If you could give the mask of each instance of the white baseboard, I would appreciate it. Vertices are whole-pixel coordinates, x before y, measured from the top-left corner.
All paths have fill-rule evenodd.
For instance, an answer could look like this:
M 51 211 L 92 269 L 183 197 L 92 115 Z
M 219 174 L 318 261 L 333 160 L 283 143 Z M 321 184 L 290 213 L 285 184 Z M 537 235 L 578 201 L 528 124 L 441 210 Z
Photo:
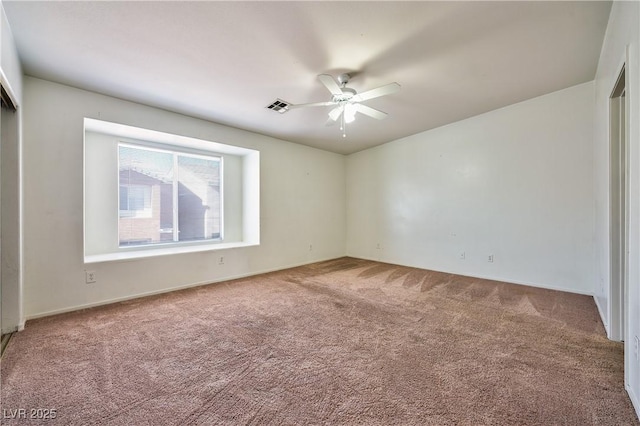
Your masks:
M 589 296 L 594 296 L 594 292 L 587 292 L 550 285 L 516 280 L 495 276 L 486 276 L 478 274 L 470 275 L 472 274 L 464 274 L 457 272 L 448 271 L 425 266 L 397 263 L 379 258 L 371 258 L 347 254 L 346 256 L 356 258 L 397 265 L 421 269 L 450 274 L 473 278 L 495 281 L 503 282 L 511 284 L 523 285 L 533 287 L 570 293 L 579 294 Z
M 32 314 L 27 316 L 26 321 L 34 319 L 56 315 L 110 304 L 150 296 L 166 293 L 174 291 L 232 280 L 283 270 L 315 263 L 327 261 L 340 258 L 345 256 L 340 256 L 323 259 L 320 259 L 262 270 L 217 278 L 213 280 L 209 280 L 177 286 L 146 292 L 134 294 L 116 298 L 108 299 L 92 303 L 77 305 L 65 308 Z M 20 331 L 24 329 L 25 321 L 23 321 L 18 329 Z
M 640 401 L 634 391 L 633 388 L 627 385 L 626 388 L 627 391 L 633 406 L 639 419 L 640 419 Z
M 210 284 L 253 276 L 287 269 L 335 259 L 342 257 L 351 257 L 366 260 L 395 264 L 384 260 L 351 255 L 347 255 L 309 261 L 235 275 L 221 277 L 214 280 L 210 280 L 172 287 L 115 298 L 104 300 L 97 302 L 73 306 L 66 308 L 37 313 L 27 316 L 26 320 L 29 320 L 81 310 L 144 297 Z M 474 278 L 505 282 L 515 284 L 547 289 L 552 290 L 561 291 L 593 296 L 593 293 L 580 292 L 554 286 L 544 285 L 528 282 L 504 279 L 505 278 L 476 275 L 465 275 L 454 272 L 440 270 L 413 265 L 397 265 L 403 266 L 412 267 Z M 20 330 L 24 329 L 24 321 L 21 325 Z
M 609 326 L 608 321 L 608 320 L 603 313 L 603 310 L 600 302 L 598 297 L 594 295 L 594 301 L 598 310 L 599 315 L 603 324 L 608 338 L 611 339 Z

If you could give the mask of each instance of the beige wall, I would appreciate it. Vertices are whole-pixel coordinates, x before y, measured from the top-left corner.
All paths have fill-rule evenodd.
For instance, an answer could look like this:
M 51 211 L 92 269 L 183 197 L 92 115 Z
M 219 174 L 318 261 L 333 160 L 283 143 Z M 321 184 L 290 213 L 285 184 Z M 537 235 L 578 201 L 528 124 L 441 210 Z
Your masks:
M 396 141 L 348 156 L 347 165 L 347 253 L 351 255 L 435 270 L 589 294 L 594 292 L 593 268 L 594 250 L 592 239 L 593 223 L 592 127 L 594 98 L 594 83 L 585 83 Z
M 345 205 L 344 157 L 339 155 L 105 96 L 33 78 L 27 77 L 25 82 L 24 158 L 25 238 L 25 311 L 28 318 L 201 283 L 205 283 L 337 257 L 344 255 Z M 86 285 L 83 258 L 83 117 L 92 118 L 248 148 L 260 151 L 260 246 L 91 264 L 89 268 L 96 272 L 97 283 Z M 224 257 L 224 264 L 219 264 L 219 257 Z

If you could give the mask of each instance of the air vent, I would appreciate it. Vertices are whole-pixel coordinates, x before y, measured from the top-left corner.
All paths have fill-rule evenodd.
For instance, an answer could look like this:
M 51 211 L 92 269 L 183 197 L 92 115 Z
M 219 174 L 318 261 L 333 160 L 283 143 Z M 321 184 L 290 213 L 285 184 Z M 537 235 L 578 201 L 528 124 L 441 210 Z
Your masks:
M 282 114 L 288 111 L 289 109 L 289 103 L 280 99 L 276 99 L 276 101 L 266 107 L 267 108 Z

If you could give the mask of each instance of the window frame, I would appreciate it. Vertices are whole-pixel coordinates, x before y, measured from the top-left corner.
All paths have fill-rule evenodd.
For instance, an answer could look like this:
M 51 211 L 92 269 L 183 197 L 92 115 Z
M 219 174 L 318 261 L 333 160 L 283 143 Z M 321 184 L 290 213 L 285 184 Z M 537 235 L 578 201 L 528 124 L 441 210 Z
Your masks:
M 130 141 L 132 140 L 119 139 L 116 144 L 117 156 L 116 174 L 118 195 L 117 200 L 117 213 L 118 224 L 117 229 L 118 251 L 134 251 L 176 247 L 184 247 L 201 245 L 224 244 L 224 155 L 214 151 L 201 150 L 177 145 L 140 140 Z M 180 155 L 187 157 L 209 160 L 215 159 L 219 165 L 219 194 L 220 236 L 216 238 L 207 238 L 198 240 L 182 241 L 176 240 L 179 231 L 176 227 L 179 212 L 177 193 L 177 185 L 174 184 L 173 192 L 174 196 L 173 209 L 174 224 L 173 231 L 173 240 L 146 243 L 122 245 L 120 241 L 120 220 L 123 216 L 121 216 L 119 191 L 120 185 L 120 150 L 121 146 L 170 154 L 174 156 L 174 165 Z M 133 216 L 127 217 L 147 217 L 147 216 Z

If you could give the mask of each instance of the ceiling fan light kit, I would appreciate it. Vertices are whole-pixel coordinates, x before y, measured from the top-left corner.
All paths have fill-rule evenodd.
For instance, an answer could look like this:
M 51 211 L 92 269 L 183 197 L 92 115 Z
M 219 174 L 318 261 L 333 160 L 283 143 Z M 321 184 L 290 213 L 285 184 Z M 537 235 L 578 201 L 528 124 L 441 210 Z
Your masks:
M 271 104 L 265 107 L 282 114 L 292 109 L 306 107 L 311 107 L 334 106 L 329 112 L 327 125 L 332 125 L 340 120 L 342 135 L 346 138 L 346 125 L 355 121 L 356 113 L 360 113 L 379 120 L 386 118 L 388 114 L 361 103 L 367 100 L 391 94 L 399 91 L 401 86 L 395 82 L 360 93 L 353 89 L 346 86 L 352 76 L 346 72 L 338 76 L 337 81 L 330 74 L 321 74 L 317 76 L 319 80 L 328 90 L 331 94 L 331 100 L 326 102 L 321 102 L 302 104 L 293 104 L 278 98 Z

